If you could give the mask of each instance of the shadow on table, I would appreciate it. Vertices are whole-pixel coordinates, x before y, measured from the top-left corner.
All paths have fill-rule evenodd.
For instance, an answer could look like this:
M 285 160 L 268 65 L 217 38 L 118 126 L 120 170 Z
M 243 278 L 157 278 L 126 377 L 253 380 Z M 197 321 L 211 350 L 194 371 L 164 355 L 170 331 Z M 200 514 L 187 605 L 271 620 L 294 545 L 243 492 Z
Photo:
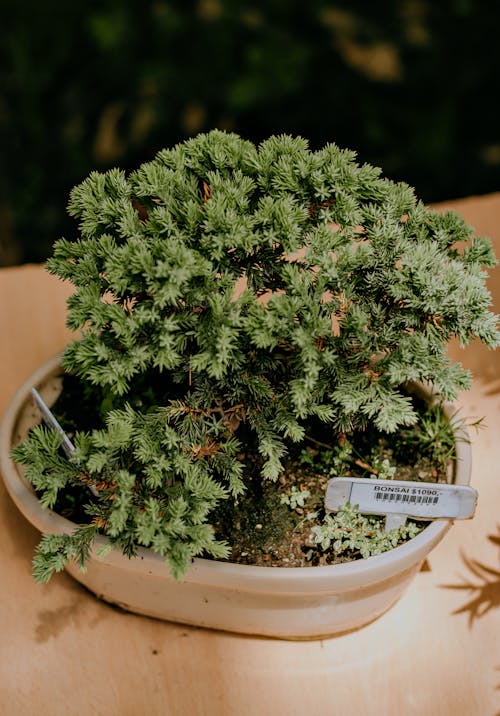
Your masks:
M 495 569 L 467 556 L 462 553 L 462 559 L 471 574 L 468 581 L 455 585 L 443 585 L 444 588 L 468 592 L 470 599 L 463 606 L 453 612 L 454 614 L 469 613 L 469 627 L 472 627 L 475 620 L 481 618 L 494 609 L 500 607 L 500 569 Z M 500 526 L 499 535 L 488 535 L 488 540 L 500 548 Z

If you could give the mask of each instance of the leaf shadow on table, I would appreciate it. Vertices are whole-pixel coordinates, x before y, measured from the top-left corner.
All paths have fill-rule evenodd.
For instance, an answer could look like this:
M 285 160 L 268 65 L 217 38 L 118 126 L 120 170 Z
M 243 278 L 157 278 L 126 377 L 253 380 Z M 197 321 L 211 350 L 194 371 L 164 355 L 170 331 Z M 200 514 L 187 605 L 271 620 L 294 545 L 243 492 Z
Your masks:
M 466 592 L 470 598 L 464 605 L 455 610 L 452 614 L 468 614 L 469 628 L 473 626 L 474 622 L 493 610 L 500 607 L 500 568 L 495 568 L 487 565 L 462 553 L 462 558 L 465 565 L 470 572 L 470 576 L 461 584 L 443 585 L 443 588 Z M 498 535 L 489 535 L 488 540 L 500 549 L 500 526 L 498 527 Z

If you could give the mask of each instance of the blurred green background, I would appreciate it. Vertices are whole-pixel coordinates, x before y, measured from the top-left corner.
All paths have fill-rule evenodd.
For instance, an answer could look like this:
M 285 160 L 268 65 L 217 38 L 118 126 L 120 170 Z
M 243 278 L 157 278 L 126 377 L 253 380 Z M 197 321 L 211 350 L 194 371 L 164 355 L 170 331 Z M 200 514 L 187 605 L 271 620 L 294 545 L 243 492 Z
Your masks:
M 69 190 L 93 169 L 103 170 L 115 165 L 128 169 L 152 158 L 157 150 L 214 127 L 235 131 L 256 142 L 273 133 L 301 134 L 316 149 L 329 140 L 358 151 L 359 159 L 382 166 L 386 176 L 411 183 L 426 202 L 500 190 L 500 134 L 497 111 L 500 3 L 469 0 L 404 0 L 393 2 L 265 0 L 257 3 L 233 0 L 72 0 L 27 1 L 2 3 L 0 55 L 0 265 L 44 260 L 55 238 L 74 235 L 75 227 L 65 214 Z

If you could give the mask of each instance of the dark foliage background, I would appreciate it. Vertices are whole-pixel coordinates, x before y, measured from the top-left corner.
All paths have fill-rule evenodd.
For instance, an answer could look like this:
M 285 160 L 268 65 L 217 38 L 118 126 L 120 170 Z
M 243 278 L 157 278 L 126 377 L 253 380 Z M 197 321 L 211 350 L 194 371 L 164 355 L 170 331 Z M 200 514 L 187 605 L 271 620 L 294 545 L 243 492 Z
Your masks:
M 71 0 L 1 2 L 0 45 L 0 264 L 44 260 L 54 239 L 75 231 L 65 212 L 69 190 L 92 170 L 119 165 L 128 169 L 152 158 L 158 149 L 217 126 L 257 141 L 275 132 L 305 135 L 315 149 L 329 140 L 357 150 L 360 159 L 382 166 L 386 175 L 413 184 L 424 201 L 432 201 L 498 190 L 500 182 L 500 134 L 496 105 L 499 71 L 498 32 L 500 5 L 493 0 L 406 0 L 381 2 L 309 0 L 169 0 Z

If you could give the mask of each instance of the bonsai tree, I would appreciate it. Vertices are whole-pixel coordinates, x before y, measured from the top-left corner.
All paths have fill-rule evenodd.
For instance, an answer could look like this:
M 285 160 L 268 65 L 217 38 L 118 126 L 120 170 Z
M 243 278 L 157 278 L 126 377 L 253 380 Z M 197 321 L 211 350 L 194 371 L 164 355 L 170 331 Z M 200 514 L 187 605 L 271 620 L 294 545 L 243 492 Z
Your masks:
M 79 221 L 79 239 L 57 241 L 47 269 L 76 288 L 68 303 L 68 325 L 78 333 L 62 357 L 65 371 L 76 379 L 83 401 L 96 407 L 91 421 L 77 415 L 78 405 L 73 402 L 75 450 L 69 462 L 59 451 L 61 436 L 41 426 L 15 452 L 46 507 L 54 507 L 64 490 L 76 489 L 85 518 L 73 535 L 44 536 L 35 559 L 35 576 L 43 581 L 73 557 L 84 563 L 95 535 L 101 533 L 130 556 L 143 545 L 164 556 L 176 578 L 183 575 L 194 555 L 226 558 L 230 548 L 213 527 L 217 511 L 242 499 L 249 486 L 277 482 L 291 453 L 310 445 L 311 431 L 320 430 L 324 448 L 331 447 L 334 464 L 354 433 L 401 434 L 419 422 L 420 412 L 406 386 L 411 381 L 429 381 L 446 401 L 470 386 L 470 374 L 446 355 L 447 342 L 454 336 L 464 345 L 476 337 L 492 348 L 500 343 L 483 269 L 496 264 L 488 239 L 477 238 L 455 213 L 439 214 L 423 206 L 409 186 L 382 178 L 379 168 L 355 163 L 355 154 L 331 144 L 313 153 L 304 139 L 276 135 L 257 147 L 233 134 L 213 131 L 163 151 L 128 176 L 118 169 L 92 174 L 72 191 L 68 212 Z M 295 488 L 282 499 L 295 507 L 305 498 Z M 317 526 L 318 541 L 330 545 L 330 538 Z

